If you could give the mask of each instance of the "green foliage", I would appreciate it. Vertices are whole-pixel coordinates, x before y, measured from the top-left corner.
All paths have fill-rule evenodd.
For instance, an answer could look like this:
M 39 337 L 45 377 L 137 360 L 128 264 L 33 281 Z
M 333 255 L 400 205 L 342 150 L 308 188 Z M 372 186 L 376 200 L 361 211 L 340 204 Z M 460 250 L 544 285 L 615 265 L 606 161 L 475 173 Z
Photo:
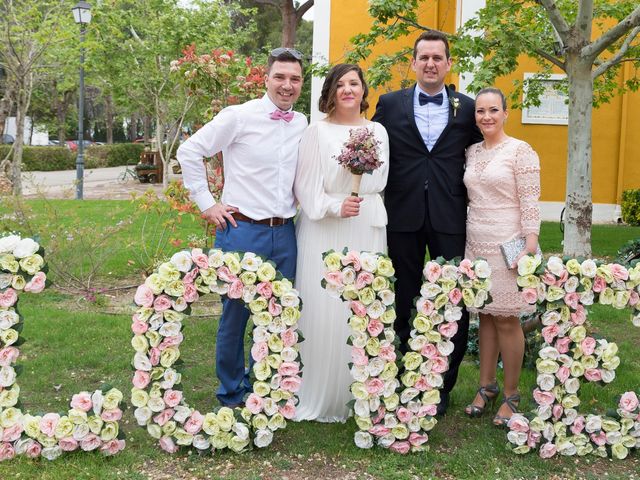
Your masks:
M 638 237 L 625 243 L 618 251 L 615 261 L 621 264 L 626 265 L 631 265 L 635 263 L 635 261 L 640 260 L 640 237 Z
M 86 153 L 86 160 L 89 168 L 95 168 L 119 166 L 136 164 L 139 160 L 140 155 L 144 149 L 144 145 L 140 143 L 119 143 L 121 144 L 103 145 L 92 145 L 87 148 Z
M 624 190 L 622 196 L 622 203 L 621 207 L 622 211 L 622 218 L 625 223 L 635 226 L 640 226 L 640 189 Z

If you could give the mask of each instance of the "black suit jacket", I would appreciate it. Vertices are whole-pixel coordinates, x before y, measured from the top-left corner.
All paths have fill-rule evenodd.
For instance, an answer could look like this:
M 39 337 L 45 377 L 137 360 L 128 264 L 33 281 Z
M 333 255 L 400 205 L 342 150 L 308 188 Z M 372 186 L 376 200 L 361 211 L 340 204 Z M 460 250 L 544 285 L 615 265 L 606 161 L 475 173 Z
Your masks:
M 434 230 L 448 234 L 464 234 L 466 229 L 467 194 L 463 181 L 466 147 L 483 139 L 475 123 L 474 100 L 447 87 L 447 94 L 450 102 L 448 122 L 430 153 L 426 148 L 415 121 L 413 103 L 415 86 L 386 94 L 380 97 L 373 120 L 382 124 L 388 132 L 390 145 L 389 175 L 384 197 L 389 219 L 387 229 L 394 232 L 411 232 L 421 229 L 425 216 L 425 182 L 428 182 L 429 217 Z M 460 100 L 455 116 L 451 98 Z

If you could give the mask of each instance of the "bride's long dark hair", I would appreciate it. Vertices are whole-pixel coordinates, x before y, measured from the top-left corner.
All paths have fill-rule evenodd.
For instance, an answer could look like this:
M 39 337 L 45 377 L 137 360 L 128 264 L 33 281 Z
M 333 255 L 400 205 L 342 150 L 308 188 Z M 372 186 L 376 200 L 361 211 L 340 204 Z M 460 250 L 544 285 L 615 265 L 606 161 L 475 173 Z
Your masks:
M 363 97 L 360 106 L 360 113 L 365 112 L 369 106 L 367 99 L 369 91 L 362 69 L 357 64 L 336 64 L 328 73 L 323 85 L 319 102 L 319 110 L 327 115 L 331 115 L 335 109 L 335 98 L 338 87 L 338 81 L 346 74 L 351 71 L 356 71 L 363 86 Z

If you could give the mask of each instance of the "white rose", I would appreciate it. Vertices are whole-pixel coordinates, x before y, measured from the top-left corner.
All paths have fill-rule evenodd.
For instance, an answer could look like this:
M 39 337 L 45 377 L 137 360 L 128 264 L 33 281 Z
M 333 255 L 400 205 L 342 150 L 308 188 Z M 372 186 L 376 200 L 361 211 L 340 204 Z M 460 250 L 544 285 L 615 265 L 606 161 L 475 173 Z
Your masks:
M 561 319 L 560 313 L 558 311 L 554 310 L 549 310 L 551 311 L 546 311 L 541 317 L 541 323 L 546 326 L 553 325 L 559 323 Z
M 576 419 L 578 415 L 576 409 L 572 408 L 568 408 L 564 410 L 564 417 L 561 421 L 566 425 L 572 425 Z
M 567 280 L 564 285 L 564 289 L 568 292 L 570 293 L 575 292 L 577 288 L 579 285 L 579 281 L 578 277 L 574 276 L 570 276 Z
M 268 429 L 260 429 L 255 432 L 254 443 L 258 448 L 262 448 L 266 447 L 272 443 L 273 437 L 273 432 Z
M 541 349 L 540 350 L 538 356 L 543 359 L 548 359 L 555 360 L 558 358 L 559 354 L 558 350 L 554 347 L 550 346 L 548 346 Z
M 370 415 L 369 402 L 366 400 L 356 400 L 354 404 L 354 414 L 360 417 L 367 417 Z
M 594 278 L 596 274 L 597 267 L 596 263 L 592 260 L 590 259 L 586 259 L 588 260 L 583 261 L 581 265 L 580 264 L 580 269 L 583 276 L 591 278 Z
M 343 283 L 346 285 L 350 285 L 355 283 L 356 273 L 354 269 L 350 267 L 347 267 L 342 270 L 343 276 Z
M 239 422 L 236 422 L 232 428 L 232 430 L 237 436 L 243 440 L 245 440 L 249 438 L 249 431 L 248 426 L 244 424 Z
M 190 408 L 183 405 L 179 405 L 174 407 L 175 413 L 172 419 L 179 423 L 184 423 L 191 415 L 193 413 L 193 409 Z
M 59 457 L 62 453 L 62 449 L 57 445 L 49 447 L 47 447 L 42 449 L 41 452 L 42 457 L 46 458 L 46 459 L 51 461 L 54 460 Z
M 386 363 L 382 358 L 376 357 L 371 360 L 366 368 L 368 372 L 371 377 L 376 377 L 382 372 L 384 368 Z
M 193 263 L 190 251 L 181 251 L 177 252 L 171 257 L 170 262 L 179 271 L 184 273 L 188 272 L 191 268 Z
M 358 448 L 367 449 L 373 447 L 373 440 L 372 435 L 366 432 L 359 431 L 355 433 L 354 438 L 355 443 Z
M 242 268 L 247 271 L 256 272 L 261 264 L 264 263 L 262 259 L 254 253 L 250 252 L 246 252 L 243 257 L 240 263 Z
M 389 433 L 389 434 L 379 437 L 377 441 L 378 445 L 384 448 L 389 448 L 396 440 L 393 434 Z
M 422 285 L 420 292 L 421 297 L 428 299 L 432 299 L 442 292 L 442 288 L 438 284 L 425 282 Z
M 193 439 L 192 443 L 195 448 L 199 450 L 206 450 L 210 448 L 211 444 L 209 440 L 203 435 L 202 434 L 198 434 L 193 437 Z
M 507 439 L 512 443 L 516 445 L 523 445 L 526 443 L 527 439 L 528 436 L 526 432 L 522 432 L 510 431 L 507 435 Z
M 565 269 L 564 263 L 562 259 L 556 256 L 553 256 L 548 259 L 546 267 L 549 271 L 558 277 L 562 276 Z
M 602 369 L 601 372 L 602 377 L 602 381 L 605 383 L 611 383 L 615 378 L 615 371 L 613 370 Z
M 19 322 L 19 315 L 13 310 L 0 310 L 0 330 L 6 330 L 10 328 Z
M 39 244 L 30 238 L 24 238 L 18 242 L 14 249 L 13 253 L 15 257 L 19 259 L 27 257 L 32 255 L 36 253 L 40 248 Z
M 17 235 L 7 235 L 9 236 L 0 237 L 0 253 L 12 253 L 20 241 L 20 237 Z
M 462 308 L 456 306 L 446 305 L 444 315 L 444 320 L 447 322 L 459 321 L 462 317 Z
M 134 362 L 133 362 L 135 370 L 151 371 L 152 367 L 151 363 L 147 355 L 140 352 L 136 352 L 134 356 Z
M 151 410 L 147 405 L 142 407 L 136 408 L 134 412 L 134 416 L 139 426 L 145 426 L 150 421 L 152 414 Z
M 91 398 L 93 409 L 94 414 L 99 415 L 101 413 L 104 401 L 104 396 L 101 390 L 95 390 L 92 395 Z
M 555 385 L 555 376 L 550 374 L 539 374 L 537 378 L 537 383 L 541 390 L 548 391 L 552 390 Z
M 448 356 L 453 352 L 454 348 L 454 344 L 449 340 L 444 340 L 446 341 L 442 341 L 438 342 L 436 346 L 439 353 L 444 356 Z
M 580 387 L 580 382 L 578 378 L 572 377 L 571 377 L 564 383 L 564 387 L 569 394 L 576 394 Z
M 0 387 L 8 387 L 14 384 L 16 379 L 16 373 L 12 366 L 5 366 L 0 369 Z
M 297 307 L 300 303 L 299 294 L 295 289 L 291 289 L 283 294 L 281 297 L 281 303 L 283 307 Z

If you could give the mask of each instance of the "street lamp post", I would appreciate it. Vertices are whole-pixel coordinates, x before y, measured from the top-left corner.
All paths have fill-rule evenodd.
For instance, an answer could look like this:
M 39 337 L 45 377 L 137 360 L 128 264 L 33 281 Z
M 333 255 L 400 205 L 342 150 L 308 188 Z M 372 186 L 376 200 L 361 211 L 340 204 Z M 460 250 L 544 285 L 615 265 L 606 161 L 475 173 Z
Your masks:
M 84 100 L 84 38 L 86 25 L 90 23 L 91 19 L 91 8 L 90 4 L 84 1 L 79 1 L 72 9 L 75 22 L 80 25 L 80 67 L 79 71 L 80 79 L 78 109 L 78 141 L 76 165 L 76 199 L 83 199 L 84 156 L 83 134 Z

